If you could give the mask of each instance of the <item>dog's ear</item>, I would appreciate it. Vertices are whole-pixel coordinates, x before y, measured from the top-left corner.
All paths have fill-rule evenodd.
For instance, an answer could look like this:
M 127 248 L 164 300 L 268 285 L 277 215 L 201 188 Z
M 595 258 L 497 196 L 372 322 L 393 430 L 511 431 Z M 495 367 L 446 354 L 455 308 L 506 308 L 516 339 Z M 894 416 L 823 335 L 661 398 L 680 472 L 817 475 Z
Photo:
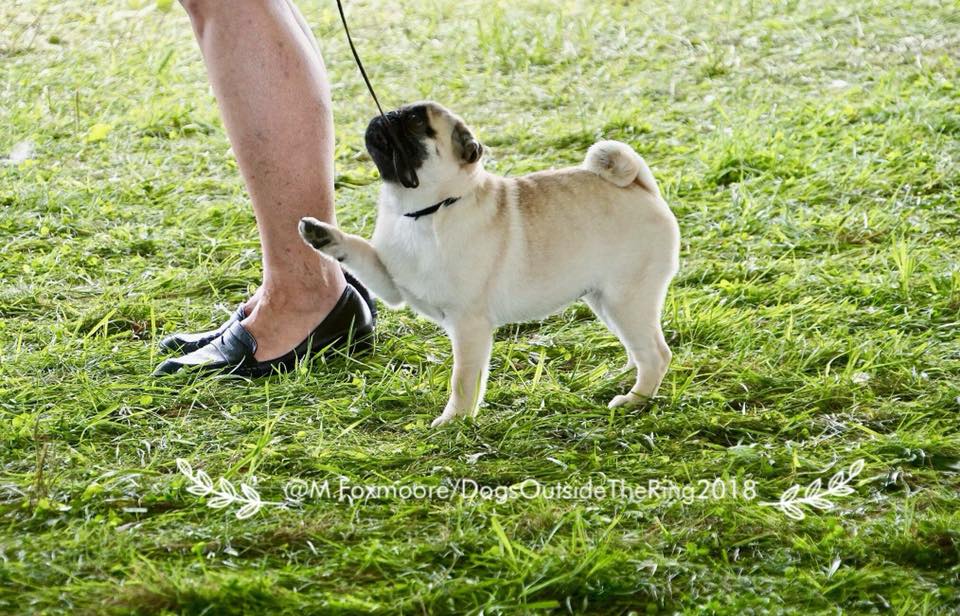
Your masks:
M 454 153 L 464 164 L 471 164 L 477 162 L 481 158 L 484 148 L 462 121 L 457 121 L 454 127 L 452 135 L 452 141 Z

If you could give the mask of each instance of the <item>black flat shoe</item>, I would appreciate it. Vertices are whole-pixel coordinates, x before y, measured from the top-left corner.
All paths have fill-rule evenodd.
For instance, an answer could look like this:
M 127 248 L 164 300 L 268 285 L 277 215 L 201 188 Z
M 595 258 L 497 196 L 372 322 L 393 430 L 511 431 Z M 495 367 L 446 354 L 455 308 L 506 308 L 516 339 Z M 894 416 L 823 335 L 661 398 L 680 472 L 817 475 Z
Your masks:
M 288 370 L 294 367 L 297 361 L 311 354 L 325 353 L 334 349 L 347 349 L 350 353 L 370 348 L 374 326 L 374 319 L 367 304 L 357 290 L 348 284 L 338 302 L 320 325 L 297 347 L 279 358 L 262 362 L 256 360 L 254 356 L 258 345 L 255 339 L 237 319 L 230 323 L 221 334 L 199 349 L 183 356 L 165 360 L 154 372 L 154 376 L 169 375 L 184 369 L 194 369 L 200 371 L 215 371 L 242 376 L 255 377 Z
M 342 272 L 345 278 L 347 284 L 353 287 L 367 305 L 374 323 L 377 318 L 377 311 L 375 299 L 371 295 L 366 287 L 362 284 L 352 275 L 342 268 Z
M 214 330 L 194 333 L 176 333 L 163 338 L 158 345 L 162 351 L 186 354 L 198 350 L 220 336 L 235 322 L 242 321 L 246 316 L 242 303 L 240 304 L 227 321 Z
M 242 303 L 231 315 L 228 320 L 215 329 L 203 332 L 191 333 L 176 333 L 163 338 L 158 344 L 161 351 L 184 354 L 191 353 L 203 347 L 226 332 L 232 323 L 245 319 L 246 315 Z M 377 314 L 375 302 L 365 287 L 344 269 L 343 273 L 347 282 L 356 290 L 368 307 L 375 322 Z

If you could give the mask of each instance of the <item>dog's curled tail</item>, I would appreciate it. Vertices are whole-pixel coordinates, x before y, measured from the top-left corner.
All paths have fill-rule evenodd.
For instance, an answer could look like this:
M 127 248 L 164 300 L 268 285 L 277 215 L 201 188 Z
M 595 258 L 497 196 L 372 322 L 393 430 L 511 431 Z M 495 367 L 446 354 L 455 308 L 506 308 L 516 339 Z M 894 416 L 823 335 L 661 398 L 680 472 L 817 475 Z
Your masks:
M 634 183 L 645 189 L 654 195 L 660 198 L 660 192 L 657 184 L 649 168 L 641 156 L 628 145 L 619 141 L 605 140 L 596 143 L 590 147 L 586 155 L 583 166 L 610 182 L 620 187 L 626 187 Z

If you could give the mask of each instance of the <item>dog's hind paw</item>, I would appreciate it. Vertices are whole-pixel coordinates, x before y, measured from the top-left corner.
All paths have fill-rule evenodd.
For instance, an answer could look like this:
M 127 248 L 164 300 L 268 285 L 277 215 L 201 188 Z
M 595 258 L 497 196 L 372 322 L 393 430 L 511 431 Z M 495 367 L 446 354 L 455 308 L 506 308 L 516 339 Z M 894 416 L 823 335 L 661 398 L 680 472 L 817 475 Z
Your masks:
M 624 395 L 617 395 L 608 403 L 608 408 L 626 407 L 639 405 L 647 399 L 646 397 L 630 392 Z
M 430 427 L 435 428 L 439 427 L 452 421 L 457 418 L 457 415 L 444 412 L 433 420 Z
M 448 405 L 440 415 L 434 419 L 431 424 L 431 428 L 435 428 L 456 420 L 456 419 L 470 416 L 469 413 L 457 411 L 456 408 L 448 404 Z

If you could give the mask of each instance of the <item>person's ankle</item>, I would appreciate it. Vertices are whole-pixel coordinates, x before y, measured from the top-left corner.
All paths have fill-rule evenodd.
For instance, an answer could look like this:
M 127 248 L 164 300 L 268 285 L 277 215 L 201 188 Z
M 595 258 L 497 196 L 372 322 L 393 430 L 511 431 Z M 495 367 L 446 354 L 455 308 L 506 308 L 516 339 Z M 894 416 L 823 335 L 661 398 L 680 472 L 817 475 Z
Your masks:
M 320 325 L 342 296 L 344 283 L 339 285 L 324 287 L 324 292 L 319 294 L 302 289 L 277 291 L 265 288 L 253 310 L 248 313 L 242 324 L 257 341 L 257 350 L 254 357 L 259 361 L 266 361 L 283 355 L 292 350 Z
M 249 316 L 258 305 L 263 304 L 273 313 L 312 314 L 329 311 L 336 303 L 343 293 L 346 283 L 341 269 L 337 268 L 329 272 L 319 272 L 309 278 L 300 276 L 267 276 L 250 300 L 256 299 Z
M 242 303 L 242 308 L 243 314 L 247 317 L 251 315 L 259 302 L 262 292 L 263 287 L 259 286 L 256 290 L 247 300 Z

